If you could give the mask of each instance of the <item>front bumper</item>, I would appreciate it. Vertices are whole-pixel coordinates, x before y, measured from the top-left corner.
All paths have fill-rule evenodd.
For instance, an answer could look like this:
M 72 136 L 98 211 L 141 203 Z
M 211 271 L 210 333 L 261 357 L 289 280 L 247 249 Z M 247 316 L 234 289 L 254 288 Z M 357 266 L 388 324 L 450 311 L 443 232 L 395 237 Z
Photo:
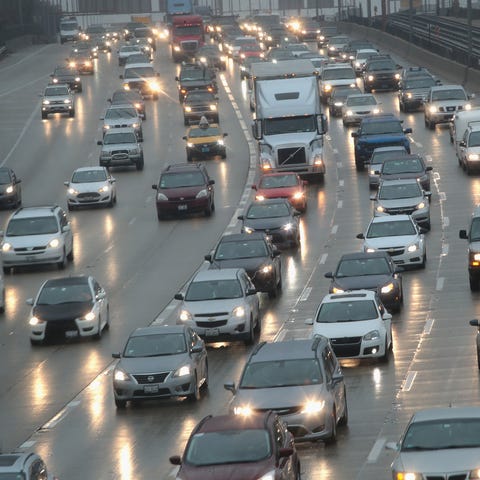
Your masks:
M 226 148 L 225 145 L 219 145 L 215 142 L 210 144 L 199 144 L 192 147 L 187 147 L 186 151 L 188 155 L 208 157 L 210 156 L 219 155 L 225 156 L 226 152 Z
M 111 166 L 122 166 L 135 165 L 142 160 L 142 154 L 116 154 L 107 157 L 105 156 L 100 156 L 99 161 L 100 166 L 108 167 Z
M 13 251 L 3 252 L 3 265 L 6 267 L 10 267 L 40 264 L 54 264 L 63 260 L 64 253 L 63 251 L 64 247 L 63 244 L 57 248 L 45 247 L 47 248 L 37 247 L 32 247 L 36 250 L 29 250 L 25 248 L 20 251 Z
M 71 206 L 94 205 L 102 204 L 106 204 L 110 202 L 112 198 L 113 192 L 111 188 L 109 191 L 104 193 L 94 192 L 82 192 L 76 195 L 68 194 L 67 197 L 67 204 Z
M 40 324 L 34 326 L 30 326 L 30 336 L 31 340 L 40 342 L 50 338 L 66 338 L 64 339 L 83 337 L 90 337 L 98 334 L 99 326 L 98 318 L 97 317 L 90 321 L 72 318 L 68 319 L 52 321 L 46 321 Z
M 207 195 L 207 197 L 180 200 L 162 201 L 156 201 L 156 206 L 158 214 L 163 215 L 180 215 L 185 214 L 203 212 L 209 207 L 210 199 Z
M 201 338 L 210 343 L 226 341 L 243 341 L 248 339 L 250 334 L 250 328 L 248 316 L 234 318 L 227 314 L 227 315 L 220 317 L 212 317 L 212 321 L 207 317 L 195 317 L 195 320 L 187 321 L 183 322 L 178 319 L 177 324 L 184 324 L 190 326 Z
M 73 110 L 74 110 L 74 108 L 73 104 L 56 104 L 52 105 L 42 105 L 42 112 L 47 114 L 56 113 L 68 113 Z
M 330 342 L 337 358 L 357 358 L 364 359 L 381 357 L 385 355 L 385 335 L 380 338 L 370 340 L 366 340 L 359 336 L 357 337 L 331 338 Z

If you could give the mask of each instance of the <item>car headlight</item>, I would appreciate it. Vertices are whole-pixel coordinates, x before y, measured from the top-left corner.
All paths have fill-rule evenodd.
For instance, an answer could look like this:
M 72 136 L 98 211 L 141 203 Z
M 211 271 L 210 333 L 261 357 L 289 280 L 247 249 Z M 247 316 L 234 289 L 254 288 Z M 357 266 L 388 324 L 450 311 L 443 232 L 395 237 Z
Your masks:
M 109 130 L 110 129 L 110 125 L 103 125 L 103 129 L 105 130 Z
M 119 368 L 116 368 L 114 371 L 114 380 L 119 381 L 128 381 L 130 380 L 130 376 L 123 370 Z
M 239 415 L 248 416 L 252 414 L 253 412 L 252 408 L 251 407 L 247 405 L 242 405 L 244 406 L 238 406 L 233 409 L 235 415 Z
M 397 73 L 396 73 L 394 77 L 397 81 L 398 80 L 401 78 L 401 75 Z
M 273 270 L 273 269 L 272 265 L 265 265 L 260 268 L 260 272 L 263 274 L 267 274 L 272 272 Z
M 140 153 L 140 149 L 138 148 L 133 148 L 129 150 L 129 154 L 136 155 L 134 154 L 138 154 Z
M 478 154 L 469 154 L 468 157 L 468 159 L 474 161 L 478 161 L 480 159 L 480 155 Z
M 342 293 L 345 291 L 342 289 L 337 287 L 333 287 L 332 289 L 332 293 L 336 294 L 338 293 Z
M 205 63 L 207 62 L 207 58 L 205 57 L 200 57 L 200 62 Z
M 363 339 L 368 341 L 372 340 L 376 340 L 380 339 L 380 334 L 378 330 L 374 330 L 369 332 L 363 336 Z
M 396 472 L 395 475 L 395 480 L 422 480 L 423 476 L 423 475 L 411 472 Z
M 255 200 L 259 201 L 263 201 L 265 200 L 265 196 L 263 195 L 256 195 Z
M 240 57 L 243 59 L 247 58 L 246 57 L 244 53 L 243 53 L 239 55 L 241 56 Z
M 79 192 L 78 191 L 71 187 L 68 188 L 68 193 L 72 195 L 77 195 Z
M 299 192 L 294 193 L 293 197 L 291 197 L 295 200 L 299 200 L 303 198 L 304 196 L 304 192 L 299 191 Z
M 324 409 L 325 405 L 325 401 L 308 401 L 303 407 L 301 411 L 301 413 L 310 414 L 314 414 L 319 413 Z
M 406 96 L 409 100 L 410 99 L 413 97 L 413 94 L 409 92 L 407 94 L 406 92 Z
M 48 100 L 43 100 L 43 104 L 45 105 L 49 105 L 50 103 L 50 101 Z
M 320 35 L 319 39 L 320 41 L 324 41 L 325 39 L 326 38 L 322 35 Z
M 371 169 L 369 173 L 371 175 L 376 175 L 375 172 L 376 170 L 375 169 Z
M 107 185 L 102 186 L 99 190 L 98 189 L 99 193 L 106 193 L 110 191 L 110 187 Z
M 463 110 L 471 110 L 472 106 L 472 105 L 468 103 L 466 104 L 465 104 L 463 108 L 465 109 Z
M 2 250 L 3 252 L 7 252 L 11 250 L 12 249 L 12 245 L 10 243 L 6 242 L 2 244 Z
M 380 109 L 376 108 L 374 109 L 373 110 L 373 114 L 378 114 L 380 113 Z
M 340 107 L 343 106 L 343 102 L 334 102 L 334 106 L 336 107 Z
M 292 223 L 288 223 L 284 225 L 281 228 L 282 230 L 287 231 L 291 231 L 293 229 L 293 225 Z
M 58 83 L 58 79 L 57 78 L 53 78 L 53 83 Z
M 165 194 L 161 193 L 157 193 L 157 201 L 168 201 L 168 197 Z
M 241 318 L 245 316 L 245 308 L 242 306 L 236 306 L 232 311 L 232 316 L 234 317 Z
M 72 61 L 69 63 L 70 68 L 71 67 L 75 67 L 76 65 L 76 63 Z
M 468 477 L 471 480 L 476 480 L 480 479 L 480 467 L 479 469 L 475 469 L 471 471 Z
M 92 62 L 90 61 L 86 61 L 85 64 L 85 66 L 91 66 L 92 64 Z
M 371 247 L 367 247 L 366 249 L 365 247 L 365 252 L 369 253 L 373 253 L 377 250 L 376 249 Z
M 39 325 L 45 323 L 44 321 L 35 316 L 32 316 L 29 321 L 29 323 L 32 327 L 33 326 Z
M 55 238 L 48 243 L 48 245 L 49 247 L 54 248 L 58 248 L 60 244 L 60 243 L 59 239 Z
M 75 77 L 75 81 L 78 82 L 80 82 L 81 78 L 80 80 L 80 77 Z
M 191 313 L 187 310 L 184 309 L 180 311 L 179 318 L 182 322 L 191 321 L 193 318 Z
M 376 78 L 372 75 L 368 75 L 367 79 L 368 81 L 372 81 Z
M 413 244 L 407 247 L 407 251 L 411 253 L 414 252 L 415 252 L 419 249 L 419 245 L 417 244 Z
M 221 56 L 220 59 L 222 62 L 226 62 L 228 57 L 226 56 Z
M 356 63 L 355 61 L 355 65 L 358 69 L 361 65 L 361 63 L 357 61 Z
M 195 145 L 191 142 L 187 142 L 187 147 L 189 148 L 193 148 L 194 146 Z
M 351 116 L 353 115 L 353 111 L 351 110 L 347 110 L 346 112 L 346 116 Z
M 6 193 L 9 194 L 13 193 L 14 189 L 13 185 L 9 185 L 6 189 Z
M 71 100 L 69 99 L 65 99 L 64 102 L 66 104 L 70 104 L 71 102 Z
M 323 160 L 321 154 L 316 154 L 313 159 L 314 166 L 322 166 L 323 164 Z
M 432 105 L 429 108 L 430 113 L 436 113 L 438 110 L 436 106 Z
M 328 84 L 327 84 L 323 86 L 324 91 L 328 92 L 332 90 L 332 85 Z
M 87 313 L 87 314 L 80 318 L 80 320 L 91 321 L 95 320 L 96 316 L 94 312 L 92 311 L 91 311 Z
M 425 202 L 423 202 L 423 201 L 419 203 L 416 207 L 416 209 L 421 209 L 425 208 L 426 205 Z
M 192 111 L 192 107 L 188 106 L 183 107 L 185 108 L 185 112 L 191 113 L 190 112 Z
M 386 285 L 381 288 L 381 293 L 385 294 L 390 293 L 394 290 L 395 287 L 393 283 L 392 282 Z
M 254 232 L 255 231 L 254 228 L 247 226 L 243 226 L 243 228 L 244 232 L 250 234 Z
M 480 262 L 480 253 L 476 253 L 472 252 L 471 253 L 470 255 L 473 260 L 473 261 L 478 262 Z
M 124 90 L 128 90 L 126 91 L 130 90 L 130 85 L 126 83 L 126 84 L 123 85 Z
M 186 376 L 191 374 L 191 369 L 190 365 L 184 365 L 176 370 L 173 375 L 175 377 L 181 377 Z
M 174 47 L 174 51 L 177 52 L 179 52 L 181 50 L 180 46 L 176 45 Z
M 202 189 L 196 196 L 196 198 L 203 198 L 207 196 L 208 194 L 208 193 L 207 189 Z
M 159 91 L 160 89 L 160 85 L 155 81 L 152 81 L 148 82 L 150 89 L 154 91 Z
M 330 46 L 329 49 L 330 51 L 334 51 L 337 49 L 333 46 Z
M 132 128 L 136 129 L 140 127 L 140 124 L 138 123 L 133 123 L 132 126 Z
M 217 106 L 214 104 L 210 104 L 212 105 L 209 105 L 210 110 L 215 111 L 217 110 Z
M 384 211 L 385 213 L 385 209 L 382 205 L 378 205 L 376 208 L 377 212 L 383 213 Z
M 217 139 L 217 144 L 221 146 L 224 146 L 224 141 L 223 139 L 219 139 L 218 141 Z

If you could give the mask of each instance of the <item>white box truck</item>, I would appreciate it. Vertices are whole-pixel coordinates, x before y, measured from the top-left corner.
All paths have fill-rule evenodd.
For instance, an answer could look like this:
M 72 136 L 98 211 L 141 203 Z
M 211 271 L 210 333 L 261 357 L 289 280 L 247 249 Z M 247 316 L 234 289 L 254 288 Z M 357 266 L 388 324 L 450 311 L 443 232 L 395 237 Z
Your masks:
M 294 60 L 280 61 L 276 63 L 256 63 L 252 65 L 252 94 L 255 106 L 254 121 L 252 128 L 253 136 L 258 142 L 260 168 L 263 172 L 276 171 L 294 171 L 306 179 L 322 181 L 325 173 L 325 164 L 323 156 L 323 136 L 327 130 L 326 118 L 321 109 L 317 80 L 314 67 L 310 60 Z

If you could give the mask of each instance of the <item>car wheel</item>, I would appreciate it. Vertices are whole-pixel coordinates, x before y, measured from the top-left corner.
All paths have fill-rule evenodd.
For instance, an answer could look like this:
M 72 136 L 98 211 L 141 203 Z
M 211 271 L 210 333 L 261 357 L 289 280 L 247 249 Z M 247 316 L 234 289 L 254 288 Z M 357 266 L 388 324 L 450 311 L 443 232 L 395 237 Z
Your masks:
M 165 216 L 165 215 L 157 211 L 157 219 L 160 221 L 164 220 Z
M 430 219 L 424 224 L 424 228 L 428 230 L 426 231 L 430 231 L 431 229 L 431 223 Z
M 301 467 L 300 462 L 297 462 L 296 468 L 295 479 L 296 480 L 301 480 Z
M 201 396 L 200 390 L 197 377 L 197 375 L 195 372 L 194 383 L 195 381 L 194 391 L 193 393 L 188 395 L 187 397 L 189 401 L 195 402 L 199 400 L 200 400 Z
M 189 153 L 187 153 L 187 162 L 192 162 L 193 160 L 193 154 Z
M 125 409 L 127 401 L 126 400 L 122 400 L 118 399 L 115 398 L 115 404 L 118 409 Z
M 399 109 L 401 112 L 404 111 L 404 107 L 402 103 L 402 102 L 399 101 L 398 103 Z
M 272 299 L 277 297 L 277 285 L 274 284 L 270 290 L 268 292 L 268 297 Z
M 138 171 L 142 171 L 144 167 L 144 163 L 143 156 L 136 164 L 136 170 Z
M 325 441 L 325 445 L 332 445 L 336 443 L 337 439 L 337 425 L 336 414 L 335 410 L 332 414 L 332 429 L 331 433 L 329 437 L 325 438 L 324 443 Z
M 362 171 L 364 170 L 364 166 L 363 162 L 359 159 L 356 158 L 355 161 L 356 170 L 358 171 Z
M 478 278 L 475 278 L 470 276 L 469 278 L 470 290 L 473 292 L 477 292 L 480 288 L 480 283 Z
M 339 420 L 338 425 L 341 426 L 346 426 L 348 423 L 348 407 L 346 395 L 346 391 L 344 388 L 344 395 L 345 401 L 344 412 L 342 416 Z
M 5 289 L 3 289 L 2 294 L 2 302 L 0 306 L 0 312 L 2 315 L 5 311 Z
M 254 342 L 254 331 L 253 318 L 254 317 L 250 316 L 249 329 L 248 335 L 244 341 L 245 345 L 252 345 Z
M 32 346 L 40 346 L 43 342 L 40 340 L 38 340 L 30 339 L 30 342 Z
M 211 216 L 213 211 L 214 211 L 214 206 L 213 202 L 214 201 L 210 202 L 207 208 L 206 208 L 204 213 L 206 217 L 210 217 Z
M 78 86 L 77 93 L 82 93 L 83 89 L 81 85 L 79 88 Z
M 188 126 L 189 125 L 189 121 L 188 118 L 184 117 L 184 126 Z
M 205 364 L 205 376 L 204 380 L 202 384 L 202 389 L 208 389 L 209 381 L 209 373 L 208 366 L 208 362 L 206 359 Z
M 69 113 L 69 117 L 71 118 L 75 117 L 75 110 L 71 110 Z
M 103 331 L 101 318 L 99 315 L 98 324 L 98 331 L 94 336 L 95 340 L 101 340 Z
M 480 349 L 478 346 L 477 348 L 477 364 L 479 371 L 480 369 Z
M 147 119 L 147 115 L 145 110 L 143 113 L 143 121 L 146 121 Z
M 472 175 L 471 174 L 471 169 L 469 163 L 467 162 L 469 161 L 465 162 L 465 171 L 468 176 Z
M 107 206 L 112 209 L 115 204 L 115 200 L 113 194 L 112 195 L 110 200 L 107 204 Z
M 73 245 L 72 243 L 72 248 L 70 252 L 69 253 L 68 255 L 67 253 L 67 257 L 66 257 L 68 261 L 72 262 L 74 259 L 74 254 Z
M 3 273 L 7 275 L 10 274 L 11 270 L 11 268 L 9 267 L 3 267 Z
M 47 119 L 48 117 L 48 113 L 44 112 L 41 113 L 41 118 L 43 119 Z
M 110 320 L 109 307 L 107 307 L 107 311 L 106 316 L 107 314 L 106 322 L 104 328 L 105 330 L 109 330 L 110 328 Z
M 63 252 L 63 256 L 61 261 L 57 262 L 58 269 L 62 270 L 65 269 L 67 261 L 65 249 Z
M 388 343 L 387 336 L 385 337 L 384 354 L 384 355 L 380 357 L 380 361 L 383 363 L 387 363 L 389 360 L 390 355 L 390 351 Z
M 420 264 L 420 268 L 423 269 L 426 267 L 427 258 L 427 254 L 426 249 L 422 259 L 422 263 Z

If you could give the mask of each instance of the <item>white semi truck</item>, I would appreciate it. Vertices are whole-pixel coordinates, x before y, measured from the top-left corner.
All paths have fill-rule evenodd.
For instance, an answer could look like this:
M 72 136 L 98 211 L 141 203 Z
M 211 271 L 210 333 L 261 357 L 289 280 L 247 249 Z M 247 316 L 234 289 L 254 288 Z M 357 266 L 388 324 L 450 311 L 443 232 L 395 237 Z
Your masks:
M 325 164 L 323 156 L 323 137 L 327 130 L 327 120 L 321 109 L 317 78 L 314 67 L 309 59 L 259 63 L 252 64 L 252 99 L 254 103 L 254 122 L 252 126 L 253 137 L 258 141 L 258 148 L 260 167 L 263 172 L 294 171 L 306 179 L 322 181 L 325 173 Z

